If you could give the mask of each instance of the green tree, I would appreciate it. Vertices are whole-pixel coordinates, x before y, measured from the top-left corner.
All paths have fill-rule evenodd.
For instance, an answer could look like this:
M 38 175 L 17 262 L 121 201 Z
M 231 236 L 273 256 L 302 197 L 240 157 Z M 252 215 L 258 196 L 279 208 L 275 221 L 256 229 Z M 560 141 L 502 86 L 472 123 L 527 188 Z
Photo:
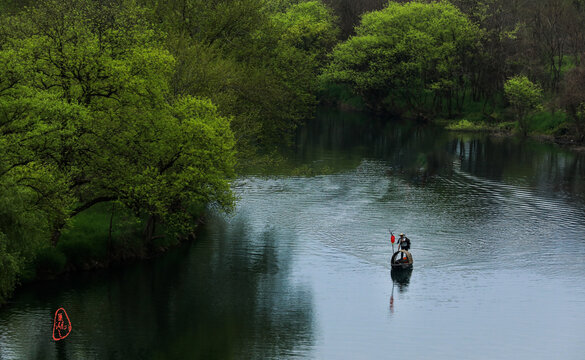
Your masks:
M 192 0 L 178 0 L 163 2 L 153 0 L 153 18 L 162 23 L 162 27 L 171 31 L 167 39 L 168 48 L 178 61 L 173 86 L 176 93 L 208 97 L 217 105 L 221 115 L 233 117 L 232 128 L 235 133 L 240 154 L 253 152 L 258 148 L 269 148 L 291 139 L 295 127 L 312 114 L 316 100 L 316 77 L 326 57 L 326 53 L 334 44 L 337 30 L 332 12 L 319 1 L 247 1 L 221 0 L 212 2 Z
M 267 50 L 267 56 L 261 56 L 256 63 L 261 65 L 262 69 L 273 76 L 278 86 L 274 88 L 276 112 L 272 119 L 263 124 L 264 135 L 272 139 L 283 139 L 282 135 L 287 135 L 283 138 L 288 141 L 294 129 L 313 113 L 313 109 L 317 102 L 316 96 L 318 84 L 317 80 L 322 68 L 326 63 L 328 54 L 336 42 L 339 30 L 335 23 L 335 18 L 331 10 L 319 1 L 308 1 L 290 5 L 282 12 L 277 12 L 270 15 L 270 27 L 258 34 L 259 40 L 263 48 Z
M 308 1 L 291 5 L 282 12 L 276 12 L 271 18 L 277 29 L 277 34 L 284 45 L 304 51 L 310 59 L 309 65 L 313 67 L 313 72 L 325 64 L 329 52 L 335 44 L 339 31 L 338 27 L 335 24 L 336 19 L 330 9 L 325 6 L 319 1 Z
M 2 150 L 13 160 L 6 167 L 4 176 L 16 177 L 14 183 L 34 190 L 43 198 L 52 193 L 61 193 L 62 204 L 52 211 L 53 243 L 57 242 L 61 231 L 69 218 L 100 202 L 118 200 L 138 214 L 149 218 L 145 235 L 149 239 L 154 221 L 161 220 L 178 232 L 186 232 L 194 227 L 192 208 L 215 201 L 223 208 L 231 207 L 232 199 L 227 180 L 233 175 L 233 139 L 228 119 L 219 115 L 215 106 L 206 100 L 172 95 L 170 84 L 176 61 L 162 46 L 161 38 L 144 19 L 144 10 L 131 4 L 120 3 L 108 6 L 97 3 L 73 0 L 66 2 L 47 0 L 6 21 L 6 37 L 1 52 L 0 74 L 6 74 L 0 87 L 0 102 L 5 118 Z M 30 175 L 32 170 L 51 174 L 53 178 Z M 60 191 L 46 190 L 45 185 Z
M 511 74 L 518 72 L 519 58 L 523 51 L 521 44 L 525 26 L 520 15 L 523 11 L 516 3 L 504 0 L 453 0 L 453 4 L 457 6 L 468 15 L 471 20 L 480 27 L 480 43 L 474 56 L 470 58 L 470 88 L 473 101 L 483 100 L 483 112 L 488 114 L 495 110 L 499 98 L 503 90 L 503 84 Z M 487 109 L 487 104 L 491 104 L 491 109 Z
M 356 30 L 356 35 L 336 47 L 333 52 L 332 61 L 325 73 L 324 81 L 350 84 L 355 92 L 363 96 L 371 108 L 378 110 L 388 108 L 400 111 L 409 110 L 419 113 L 431 110 L 433 102 L 438 106 L 440 99 L 446 99 L 449 113 L 452 109 L 452 100 L 456 99 L 464 88 L 466 79 L 465 75 L 464 62 L 477 39 L 478 29 L 454 6 L 446 2 L 424 3 L 416 1 L 403 4 L 391 2 L 384 9 L 365 14 Z
M 513 109 L 515 117 L 518 122 L 519 129 L 525 137 L 529 130 L 529 115 L 534 111 L 542 108 L 542 91 L 541 87 L 533 83 L 525 76 L 518 75 L 508 79 L 504 85 L 504 91 Z
M 11 293 L 16 285 L 17 278 L 20 271 L 20 262 L 18 258 L 15 258 L 14 254 L 7 251 L 7 244 L 6 235 L 0 232 L 0 274 L 3 274 L 0 277 L 0 304 L 4 303 Z

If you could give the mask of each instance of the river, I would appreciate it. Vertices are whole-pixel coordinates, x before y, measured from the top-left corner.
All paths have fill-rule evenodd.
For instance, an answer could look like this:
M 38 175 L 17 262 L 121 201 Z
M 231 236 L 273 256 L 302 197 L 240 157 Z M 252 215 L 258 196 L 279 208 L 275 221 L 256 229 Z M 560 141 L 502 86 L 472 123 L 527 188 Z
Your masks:
M 239 203 L 231 216 L 211 212 L 196 241 L 152 260 L 132 263 L 113 269 L 69 275 L 59 280 L 21 287 L 8 306 L 0 309 L 0 359 L 382 359 L 401 358 L 422 359 L 585 359 L 585 156 L 551 145 L 515 139 L 448 133 L 438 129 L 370 119 L 361 115 L 322 110 L 317 118 L 299 131 L 296 150 L 267 177 L 266 172 L 243 175 L 232 184 Z M 401 276 L 392 275 L 389 263 L 392 252 L 388 231 L 405 232 L 412 242 L 414 270 Z M 57 343 L 52 338 L 53 315 L 62 306 L 71 320 L 72 333 Z

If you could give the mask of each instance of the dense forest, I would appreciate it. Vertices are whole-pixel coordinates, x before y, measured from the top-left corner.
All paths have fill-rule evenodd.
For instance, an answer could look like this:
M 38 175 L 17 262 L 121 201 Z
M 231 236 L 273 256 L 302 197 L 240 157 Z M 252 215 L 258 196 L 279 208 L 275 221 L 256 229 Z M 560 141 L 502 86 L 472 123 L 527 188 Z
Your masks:
M 580 61 L 585 50 L 585 0 L 506 1 L 502 0 L 467 1 L 296 0 L 48 0 L 32 1 L 0 0 L 0 303 L 6 300 L 18 282 L 58 274 L 63 271 L 101 266 L 112 260 L 146 256 L 191 237 L 204 211 L 209 205 L 228 212 L 235 203 L 229 186 L 239 163 L 272 153 L 276 147 L 291 145 L 296 128 L 312 116 L 319 102 L 415 121 L 450 120 L 452 127 L 510 129 L 522 135 L 538 132 L 583 142 L 585 131 L 585 65 Z

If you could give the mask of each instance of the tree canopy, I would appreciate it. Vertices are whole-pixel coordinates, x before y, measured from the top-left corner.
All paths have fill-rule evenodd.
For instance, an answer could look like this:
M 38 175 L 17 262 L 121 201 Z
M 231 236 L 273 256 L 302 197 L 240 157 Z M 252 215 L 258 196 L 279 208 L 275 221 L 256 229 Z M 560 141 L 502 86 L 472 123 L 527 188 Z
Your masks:
M 145 0 L 149 8 L 155 9 L 150 16 L 168 32 L 167 46 L 178 62 L 173 84 L 176 92 L 209 98 L 218 106 L 220 113 L 233 118 L 232 127 L 236 135 L 238 150 L 242 154 L 258 148 L 265 149 L 290 140 L 294 130 L 303 120 L 310 117 L 316 103 L 316 78 L 326 60 L 326 55 L 333 46 L 338 32 L 332 12 L 319 1 L 293 1 L 219 0 L 214 2 L 191 0 L 175 0 L 168 2 Z
M 228 181 L 234 174 L 234 140 L 229 118 L 220 115 L 216 106 L 207 99 L 173 93 L 171 83 L 177 61 L 164 46 L 163 38 L 145 19 L 143 9 L 129 3 L 105 7 L 99 2 L 44 0 L 14 16 L 3 17 L 0 41 L 0 182 L 0 201 L 15 204 L 0 224 L 1 247 L 0 266 L 14 270 L 14 260 L 24 259 L 34 246 L 30 239 L 43 238 L 57 244 L 62 229 L 68 224 L 70 218 L 100 202 L 117 200 L 139 217 L 162 222 L 174 233 L 190 232 L 197 223 L 193 209 L 212 202 L 227 210 L 234 203 Z M 19 223 L 28 223 L 38 228 L 25 228 L 33 234 L 19 230 Z M 146 241 L 153 234 L 146 231 Z
M 541 87 L 533 83 L 526 76 L 520 75 L 510 78 L 504 85 L 505 93 L 513 109 L 518 121 L 519 126 L 523 134 L 526 135 L 529 129 L 528 117 L 531 112 L 541 107 L 542 101 L 542 91 Z
M 0 298 L 13 286 L 24 264 L 36 256 L 35 251 L 51 243 L 54 247 L 76 216 L 102 202 L 113 202 L 132 214 L 144 227 L 144 241 L 149 242 L 155 235 L 155 223 L 163 223 L 167 234 L 189 234 L 196 226 L 202 208 L 211 204 L 225 210 L 231 209 L 234 199 L 229 185 L 236 165 L 235 148 L 245 155 L 290 141 L 295 127 L 311 115 L 316 103 L 317 78 L 337 37 L 338 31 L 332 11 L 319 1 L 177 0 L 166 2 L 155 0 L 120 0 L 104 1 L 82 0 L 43 0 L 32 3 L 12 1 L 5 3 L 0 20 L 0 204 L 14 204 L 4 210 L 0 228 L 0 267 L 8 279 L 0 284 Z
M 429 110 L 429 102 L 444 94 L 451 96 L 453 92 L 461 88 L 465 81 L 465 59 L 478 39 L 478 30 L 459 9 L 447 2 L 435 2 L 431 3 L 413 2 L 402 4 L 391 2 L 384 9 L 365 14 L 356 30 L 356 34 L 335 48 L 332 55 L 332 60 L 323 77 L 327 81 L 347 83 L 367 100 L 372 108 L 378 108 L 384 104 L 391 109 L 398 109 L 406 103 L 408 107 L 420 111 Z

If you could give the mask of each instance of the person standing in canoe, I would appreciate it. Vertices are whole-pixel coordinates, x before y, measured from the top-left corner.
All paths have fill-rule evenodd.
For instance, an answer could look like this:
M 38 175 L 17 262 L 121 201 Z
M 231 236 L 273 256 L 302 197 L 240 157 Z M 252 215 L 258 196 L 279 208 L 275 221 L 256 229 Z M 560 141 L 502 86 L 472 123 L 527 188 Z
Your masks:
M 398 241 L 398 246 L 399 244 L 398 250 L 404 250 L 408 251 L 410 248 L 411 243 L 410 239 L 406 237 L 404 233 L 400 233 Z

